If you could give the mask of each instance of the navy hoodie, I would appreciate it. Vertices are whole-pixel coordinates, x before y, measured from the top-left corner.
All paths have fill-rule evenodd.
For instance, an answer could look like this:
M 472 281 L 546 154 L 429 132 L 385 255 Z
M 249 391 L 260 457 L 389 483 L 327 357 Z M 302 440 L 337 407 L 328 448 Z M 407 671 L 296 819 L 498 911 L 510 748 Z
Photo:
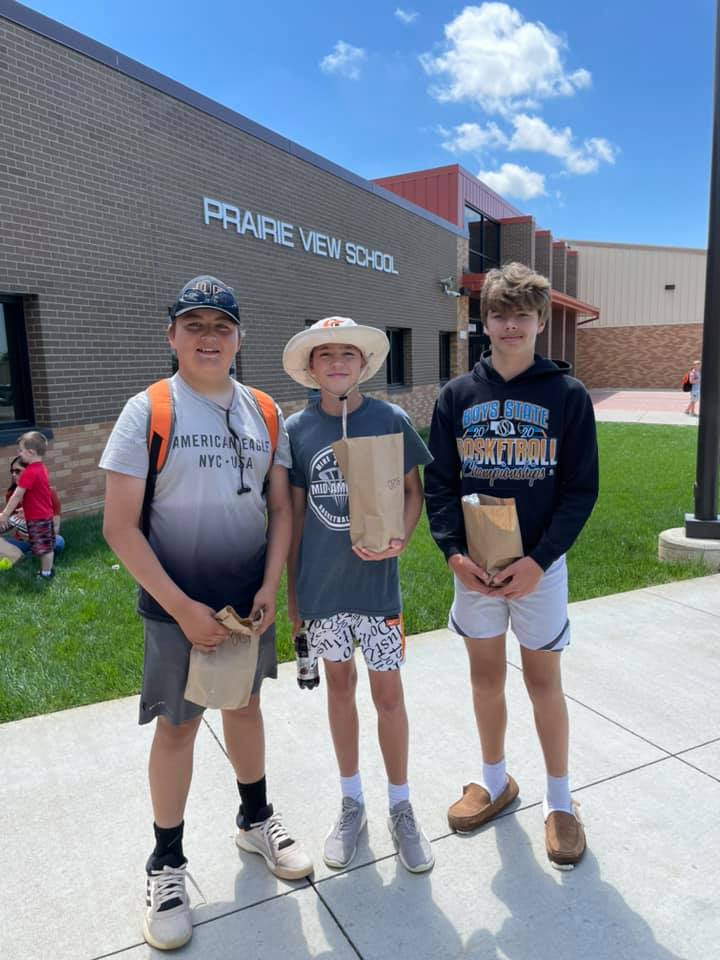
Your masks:
M 450 381 L 440 392 L 433 414 L 429 444 L 434 460 L 425 470 L 425 494 L 431 534 L 447 558 L 456 553 L 468 553 L 460 497 L 474 492 L 515 498 L 525 555 L 529 555 L 544 571 L 571 547 L 590 515 L 598 493 L 598 458 L 594 414 L 591 400 L 582 383 L 569 375 L 570 364 L 545 359 L 535 354 L 533 366 L 506 382 L 493 368 L 488 354 L 470 372 Z

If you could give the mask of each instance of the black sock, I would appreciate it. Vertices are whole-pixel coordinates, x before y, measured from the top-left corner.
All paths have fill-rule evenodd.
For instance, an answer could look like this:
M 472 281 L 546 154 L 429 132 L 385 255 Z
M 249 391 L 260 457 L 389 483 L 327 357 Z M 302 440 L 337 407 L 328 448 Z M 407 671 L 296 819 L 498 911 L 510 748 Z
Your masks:
M 153 823 L 156 842 L 155 847 L 146 864 L 146 870 L 161 870 L 165 866 L 176 868 L 181 866 L 187 861 L 184 856 L 182 842 L 184 825 L 184 821 L 177 826 L 170 828 L 162 828 Z
M 249 784 L 243 784 L 238 781 L 237 785 L 241 800 L 237 821 L 238 825 L 246 829 L 253 823 L 257 823 L 265 820 L 273 814 L 272 806 L 267 804 L 266 787 L 266 779 L 264 775 L 259 781 Z

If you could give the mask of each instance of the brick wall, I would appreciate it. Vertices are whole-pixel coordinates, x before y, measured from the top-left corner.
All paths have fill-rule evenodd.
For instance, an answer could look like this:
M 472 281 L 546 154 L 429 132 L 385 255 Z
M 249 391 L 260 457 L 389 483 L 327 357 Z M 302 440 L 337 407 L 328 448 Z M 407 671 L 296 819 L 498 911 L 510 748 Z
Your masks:
M 535 228 L 534 219 L 528 215 L 519 217 L 509 218 L 500 221 L 500 263 L 519 262 L 532 267 L 535 260 Z
M 198 273 L 213 272 L 236 288 L 247 333 L 242 352 L 243 377 L 283 402 L 301 398 L 303 391 L 282 372 L 280 360 L 284 344 L 306 319 L 341 314 L 372 325 L 410 329 L 412 387 L 435 386 L 438 373 L 438 331 L 457 329 L 457 299 L 442 295 L 438 278 L 457 274 L 457 235 L 403 208 L 88 57 L 0 18 L 0 211 L 0 292 L 24 296 L 36 423 L 55 429 L 113 421 L 127 398 L 171 369 L 165 336 L 166 308 L 183 282 Z M 202 221 L 203 195 L 295 224 L 294 249 Z M 394 255 L 397 277 L 303 251 L 299 226 Z M 386 379 L 382 370 L 369 387 L 382 390 Z
M 544 230 L 535 232 L 535 250 L 534 269 L 542 275 L 552 282 L 552 236 L 549 230 Z
M 682 377 L 693 361 L 701 355 L 702 324 L 685 324 L 681 325 L 631 326 L 592 329 L 591 325 L 579 326 L 576 336 L 576 374 L 588 388 L 679 388 Z
M 567 263 L 567 248 L 563 241 L 552 242 L 552 288 L 560 292 L 565 292 L 567 275 L 566 273 Z
M 573 297 L 577 297 L 578 285 L 578 256 L 577 251 L 568 250 L 566 258 L 566 293 Z

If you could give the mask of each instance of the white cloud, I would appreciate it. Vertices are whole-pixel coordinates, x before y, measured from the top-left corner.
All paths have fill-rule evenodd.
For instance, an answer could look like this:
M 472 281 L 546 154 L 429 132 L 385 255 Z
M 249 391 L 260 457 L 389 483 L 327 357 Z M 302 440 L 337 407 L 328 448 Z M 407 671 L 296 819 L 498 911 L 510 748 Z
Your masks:
M 357 79 L 360 74 L 360 66 L 366 58 L 366 51 L 361 48 L 355 47 L 340 39 L 335 45 L 333 52 L 325 56 L 320 62 L 320 69 L 329 74 L 338 74 L 349 79 Z
M 419 15 L 417 11 L 410 11 L 400 8 L 396 8 L 394 12 L 395 17 L 404 24 L 408 25 L 415 21 Z
M 503 163 L 499 170 L 493 171 L 479 171 L 476 176 L 491 188 L 503 196 L 510 196 L 525 200 L 545 195 L 545 176 L 528 168 L 511 163 Z
M 441 77 L 443 81 L 429 91 L 441 102 L 473 101 L 487 112 L 506 114 L 551 97 L 571 95 L 590 84 L 592 75 L 583 68 L 567 74 L 560 55 L 565 42 L 540 22 L 526 22 L 518 11 L 505 3 L 487 2 L 477 6 L 468 6 L 453 20 L 445 26 L 445 49 L 437 55 L 427 53 L 421 56 L 421 63 L 428 75 Z
M 441 146 L 452 153 L 471 152 L 477 153 L 507 145 L 507 137 L 494 122 L 490 122 L 485 128 L 476 123 L 464 123 L 456 126 L 452 132 L 440 127 L 439 131 L 445 138 Z
M 594 137 L 586 139 L 581 146 L 575 144 L 571 127 L 566 127 L 561 130 L 551 128 L 541 117 L 518 114 L 512 118 L 515 131 L 507 146 L 509 150 L 539 152 L 561 159 L 569 172 L 577 174 L 588 174 L 596 171 L 601 162 L 614 163 L 618 151 L 607 139 Z

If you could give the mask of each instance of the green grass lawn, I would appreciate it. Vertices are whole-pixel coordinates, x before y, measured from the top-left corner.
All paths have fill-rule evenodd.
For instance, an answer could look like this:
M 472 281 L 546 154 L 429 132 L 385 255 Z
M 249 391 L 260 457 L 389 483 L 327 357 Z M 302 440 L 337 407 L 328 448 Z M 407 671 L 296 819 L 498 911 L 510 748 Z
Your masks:
M 135 593 L 133 582 L 124 569 L 112 570 L 116 560 L 102 539 L 100 516 L 66 521 L 63 531 L 69 544 L 57 564 L 57 575 L 50 585 L 36 581 L 34 563 L 25 561 L 9 572 L 0 572 L 0 722 L 138 692 L 142 666 L 142 630 L 134 611 Z M 608 423 L 598 425 L 601 461 L 601 495 L 592 517 L 569 556 L 571 600 L 579 600 L 707 573 L 700 564 L 667 565 L 657 562 L 657 534 L 664 529 L 682 525 L 685 512 L 692 509 L 696 431 L 683 427 L 649 426 Z M 450 577 L 441 555 L 431 540 L 424 515 L 408 549 L 400 559 L 407 632 L 415 633 L 444 626 L 452 595 Z M 280 659 L 288 660 L 292 655 L 283 588 L 279 604 L 278 631 Z

